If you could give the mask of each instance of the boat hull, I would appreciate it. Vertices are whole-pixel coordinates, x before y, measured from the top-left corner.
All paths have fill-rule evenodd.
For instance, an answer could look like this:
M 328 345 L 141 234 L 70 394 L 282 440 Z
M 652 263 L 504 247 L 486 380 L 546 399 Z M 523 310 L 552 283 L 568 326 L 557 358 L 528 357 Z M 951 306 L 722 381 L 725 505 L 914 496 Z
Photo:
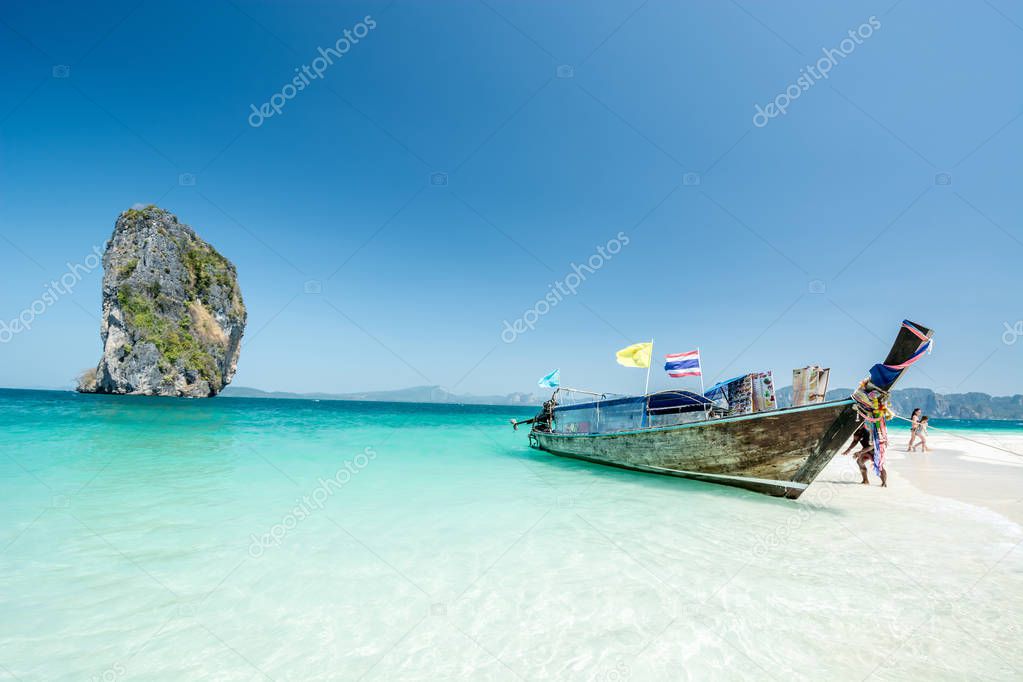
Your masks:
M 833 402 L 666 427 L 605 434 L 569 434 L 535 431 L 531 432 L 531 445 L 552 454 L 641 471 L 676 476 L 734 486 L 781 497 L 798 498 L 856 429 L 856 418 L 851 399 Z

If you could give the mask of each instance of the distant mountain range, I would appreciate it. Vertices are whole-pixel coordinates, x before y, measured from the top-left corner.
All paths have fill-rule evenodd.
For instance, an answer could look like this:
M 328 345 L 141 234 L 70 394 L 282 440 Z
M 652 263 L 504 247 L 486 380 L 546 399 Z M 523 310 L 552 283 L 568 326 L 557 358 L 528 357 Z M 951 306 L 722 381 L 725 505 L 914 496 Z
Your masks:
M 320 393 L 269 392 L 254 388 L 227 386 L 220 395 L 227 397 L 327 400 L 440 403 L 487 405 L 538 406 L 550 396 L 546 394 L 516 392 L 504 395 L 476 395 L 452 393 L 438 386 L 423 386 L 396 390 L 338 394 Z M 897 414 L 908 416 L 918 406 L 924 414 L 938 418 L 973 419 L 1000 419 L 1023 420 L 1023 395 L 996 397 L 978 392 L 942 395 L 928 389 L 909 388 L 892 391 L 893 407 Z M 777 391 L 778 405 L 784 407 L 791 404 L 792 388 L 784 387 Z M 845 398 L 852 394 L 852 389 L 834 389 L 827 393 L 828 400 Z
M 1023 395 L 997 397 L 984 393 L 975 392 L 958 394 L 938 394 L 929 389 L 909 388 L 893 390 L 891 394 L 892 407 L 897 414 L 908 417 L 914 409 L 919 407 L 925 415 L 937 418 L 970 419 L 997 419 L 1018 420 L 1023 419 Z M 778 390 L 776 395 L 779 406 L 784 407 L 791 404 L 792 388 L 786 387 Z M 828 391 L 826 395 L 827 400 L 846 398 L 852 393 L 852 389 L 842 388 Z

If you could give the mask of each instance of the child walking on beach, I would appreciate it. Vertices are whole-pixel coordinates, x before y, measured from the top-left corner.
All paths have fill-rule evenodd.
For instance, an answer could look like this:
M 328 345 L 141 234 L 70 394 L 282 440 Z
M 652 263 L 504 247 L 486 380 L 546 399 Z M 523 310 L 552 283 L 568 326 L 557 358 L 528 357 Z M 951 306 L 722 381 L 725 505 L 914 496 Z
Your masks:
M 923 452 L 929 452 L 929 448 L 927 445 L 927 432 L 929 417 L 924 415 L 916 428 L 915 436 L 919 439 L 919 443 L 913 447 L 913 451 L 915 451 L 916 447 L 921 447 Z
M 915 408 L 912 413 L 910 418 L 911 426 L 911 437 L 906 449 L 907 453 L 913 451 L 914 443 L 918 436 L 919 427 L 921 416 L 921 408 Z

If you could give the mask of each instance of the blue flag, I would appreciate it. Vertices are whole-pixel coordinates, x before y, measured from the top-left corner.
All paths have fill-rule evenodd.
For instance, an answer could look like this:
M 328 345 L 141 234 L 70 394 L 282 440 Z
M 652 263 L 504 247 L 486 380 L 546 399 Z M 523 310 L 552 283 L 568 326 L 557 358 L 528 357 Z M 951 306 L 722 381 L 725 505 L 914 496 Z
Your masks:
M 560 385 L 560 369 L 557 369 L 542 378 L 538 382 L 538 386 L 542 388 L 558 388 Z

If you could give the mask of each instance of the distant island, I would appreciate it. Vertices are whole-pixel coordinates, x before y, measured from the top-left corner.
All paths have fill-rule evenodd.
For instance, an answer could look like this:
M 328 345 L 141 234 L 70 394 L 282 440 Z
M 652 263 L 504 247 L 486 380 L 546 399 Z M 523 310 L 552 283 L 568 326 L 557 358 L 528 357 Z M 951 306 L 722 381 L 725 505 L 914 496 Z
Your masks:
M 235 375 L 247 315 L 234 265 L 194 231 L 167 211 L 153 205 L 125 210 L 118 218 L 103 257 L 101 337 L 104 351 L 98 365 L 85 371 L 79 379 L 78 391 L 92 393 L 192 397 L 209 397 L 217 394 Z
M 362 401 L 383 402 L 408 402 L 537 407 L 549 397 L 549 393 L 529 393 L 519 392 L 502 395 L 477 395 L 452 393 L 438 386 L 422 386 L 395 390 L 337 394 L 319 393 L 269 392 L 253 388 L 228 386 L 221 393 L 223 397 Z M 892 391 L 893 408 L 899 415 L 908 415 L 918 406 L 926 414 L 935 418 L 1023 420 L 1023 395 L 997 397 L 978 392 L 942 395 L 928 389 L 908 388 Z M 778 389 L 777 398 L 779 406 L 784 407 L 791 405 L 791 386 Z M 850 395 L 853 389 L 835 389 L 827 392 L 827 400 L 841 399 Z
M 1011 396 L 992 396 L 986 393 L 976 392 L 949 394 L 939 394 L 929 389 L 917 388 L 895 389 L 891 393 L 892 407 L 897 414 L 907 416 L 916 408 L 920 408 L 924 414 L 935 418 L 1018 420 L 1023 419 L 1023 395 L 1018 394 Z M 791 387 L 787 387 L 777 390 L 778 406 L 788 406 L 791 402 Z M 827 400 L 841 399 L 852 394 L 852 389 L 842 388 L 828 391 L 826 395 Z

